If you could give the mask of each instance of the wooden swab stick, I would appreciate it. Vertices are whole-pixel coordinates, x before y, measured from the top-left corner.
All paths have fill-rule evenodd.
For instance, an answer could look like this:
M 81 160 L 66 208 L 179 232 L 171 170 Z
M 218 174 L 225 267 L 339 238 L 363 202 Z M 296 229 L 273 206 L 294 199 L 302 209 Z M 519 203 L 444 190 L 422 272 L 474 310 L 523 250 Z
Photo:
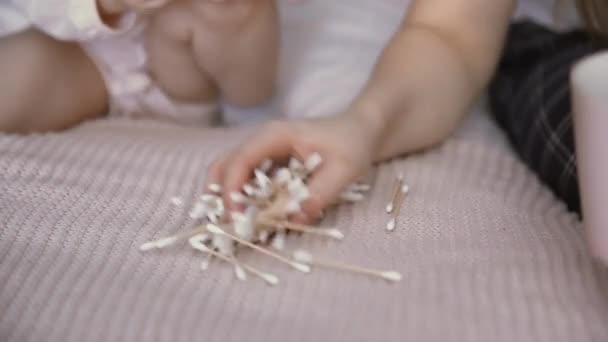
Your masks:
M 342 240 L 344 238 L 344 234 L 340 230 L 333 228 L 318 228 L 310 226 L 295 223 L 287 221 L 281 221 L 266 219 L 258 220 L 258 224 L 266 226 L 278 228 L 282 228 L 293 231 L 296 231 L 304 233 L 320 235 L 333 238 L 338 240 Z
M 398 202 L 396 205 L 396 209 L 394 210 L 394 214 L 393 216 L 388 223 L 386 227 L 387 231 L 394 231 L 396 227 L 397 221 L 398 216 L 399 216 L 401 205 L 401 201 L 402 195 L 401 191 L 398 191 L 396 201 Z
M 402 278 L 401 274 L 395 271 L 383 271 L 344 264 L 336 262 L 314 258 L 312 254 L 306 251 L 300 250 L 296 250 L 293 254 L 295 260 L 311 265 L 319 266 L 339 270 L 378 277 L 391 281 L 396 282 L 400 281 Z
M 387 230 L 389 231 L 393 231 L 396 227 L 397 222 L 404 199 L 407 195 L 409 192 L 409 187 L 407 184 L 403 184 L 400 188 L 400 190 L 398 194 L 398 199 L 394 213 L 393 217 L 391 219 L 388 223 L 387 226 Z
M 402 187 L 403 179 L 403 175 L 399 174 L 394 184 L 394 187 L 390 201 L 387 205 L 386 208 L 386 212 L 388 213 L 392 213 L 394 209 L 395 205 L 395 203 L 399 194 L 400 188 Z
M 297 262 L 292 261 L 278 254 L 247 241 L 240 238 L 225 231 L 217 225 L 211 224 L 207 224 L 207 229 L 210 233 L 223 235 L 239 243 L 249 247 L 253 249 L 277 260 L 287 264 L 292 267 L 302 272 L 306 273 L 310 272 L 310 268 L 308 265 Z
M 207 230 L 202 226 L 201 226 L 189 231 L 183 232 L 167 237 L 151 241 L 145 243 L 140 246 L 140 251 L 148 251 L 154 249 L 161 249 L 169 246 L 198 234 L 204 233 Z

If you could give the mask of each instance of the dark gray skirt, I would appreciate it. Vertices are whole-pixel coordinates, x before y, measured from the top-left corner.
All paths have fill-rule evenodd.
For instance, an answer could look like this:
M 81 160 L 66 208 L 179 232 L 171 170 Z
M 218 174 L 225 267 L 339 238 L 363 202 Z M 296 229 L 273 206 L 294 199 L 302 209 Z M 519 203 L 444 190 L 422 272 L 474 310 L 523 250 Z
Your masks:
M 565 201 L 570 209 L 580 213 L 580 203 L 578 187 L 569 81 L 570 71 L 576 62 L 595 51 L 587 34 L 581 31 L 562 33 L 556 33 L 531 22 L 520 22 L 511 26 L 503 56 L 489 90 L 490 105 L 497 122 L 506 132 L 515 150 L 521 158 L 558 197 Z

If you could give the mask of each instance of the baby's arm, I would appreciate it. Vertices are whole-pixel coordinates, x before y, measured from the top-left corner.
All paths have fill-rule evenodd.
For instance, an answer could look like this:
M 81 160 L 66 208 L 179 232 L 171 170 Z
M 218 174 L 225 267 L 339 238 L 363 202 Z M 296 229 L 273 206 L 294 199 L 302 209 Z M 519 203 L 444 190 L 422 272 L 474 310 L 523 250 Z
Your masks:
M 446 139 L 468 111 L 485 87 L 493 72 L 500 53 L 514 4 L 514 0 L 417 0 L 412 5 L 401 27 L 385 50 L 368 84 L 351 108 L 353 112 L 360 113 L 381 130 L 386 131 L 376 160 L 381 160 L 431 146 Z

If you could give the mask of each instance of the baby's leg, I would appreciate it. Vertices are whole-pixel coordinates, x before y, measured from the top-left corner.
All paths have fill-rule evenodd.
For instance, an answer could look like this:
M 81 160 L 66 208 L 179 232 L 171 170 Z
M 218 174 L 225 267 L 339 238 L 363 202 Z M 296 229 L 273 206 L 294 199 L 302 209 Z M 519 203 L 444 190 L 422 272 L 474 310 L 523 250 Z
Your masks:
M 251 106 L 260 104 L 268 100 L 274 94 L 278 62 L 278 16 L 274 0 L 259 0 L 240 2 L 200 2 L 195 10 L 201 17 L 198 21 L 194 33 L 194 49 L 197 60 L 203 69 L 210 73 L 218 85 L 224 101 L 237 106 Z
M 0 131 L 24 133 L 35 131 L 60 130 L 76 124 L 84 120 L 102 115 L 107 107 L 107 96 L 103 80 L 96 67 L 83 50 L 76 44 L 57 41 L 35 30 L 29 30 L 17 34 L 0 38 L 0 70 L 2 89 L 0 93 Z
M 200 69 L 194 57 L 192 46 L 193 28 L 197 19 L 193 14 L 189 3 L 177 1 L 170 4 L 151 17 L 146 31 L 146 47 L 148 58 L 148 65 L 150 73 L 162 90 L 173 99 L 183 102 L 206 103 L 216 102 L 218 97 L 218 90 L 211 78 Z

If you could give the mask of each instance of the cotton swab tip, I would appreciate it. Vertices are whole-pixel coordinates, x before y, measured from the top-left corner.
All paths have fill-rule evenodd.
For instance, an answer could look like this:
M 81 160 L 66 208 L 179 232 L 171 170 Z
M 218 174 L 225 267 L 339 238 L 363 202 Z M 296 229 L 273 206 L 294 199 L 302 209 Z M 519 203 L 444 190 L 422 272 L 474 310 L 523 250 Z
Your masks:
M 199 199 L 203 202 L 207 203 L 211 203 L 218 200 L 220 198 L 216 195 L 212 194 L 203 194 L 199 196 Z
M 247 197 L 245 197 L 242 193 L 238 192 L 231 192 L 230 195 L 230 199 L 235 203 L 239 204 L 243 204 L 247 203 Z
M 156 243 L 156 247 L 159 248 L 163 248 L 171 245 L 175 243 L 178 239 L 175 237 L 168 237 L 158 240 Z
M 282 185 L 288 184 L 291 181 L 292 177 L 292 173 L 290 169 L 286 168 L 280 168 L 275 174 L 274 179 L 277 184 Z
M 219 226 L 212 224 L 207 224 L 206 228 L 210 233 L 217 234 L 225 234 L 225 233 Z
M 216 224 L 219 222 L 219 219 L 216 213 L 211 212 L 207 214 L 207 218 L 209 221 L 210 222 Z
M 396 227 L 396 222 L 395 218 L 394 218 L 390 220 L 387 225 L 386 228 L 389 231 L 393 231 Z
M 344 235 L 340 230 L 336 229 L 330 229 L 326 231 L 327 235 L 335 239 L 340 240 L 344 239 Z
M 302 209 L 299 201 L 295 200 L 290 200 L 286 205 L 284 210 L 288 213 L 291 214 L 295 214 L 301 212 Z
M 273 165 L 273 161 L 270 159 L 266 159 L 262 161 L 259 168 L 262 172 L 267 173 L 270 171 Z
M 262 170 L 256 169 L 254 171 L 255 178 L 257 183 L 259 187 L 264 188 L 268 187 L 272 182 L 271 181 L 268 177 Z
M 289 161 L 288 166 L 289 169 L 293 171 L 298 171 L 304 168 L 304 166 L 300 161 L 295 158 L 292 157 Z
M 146 242 L 139 247 L 140 251 L 144 252 L 147 251 L 157 248 L 156 246 L 156 242 Z
M 274 237 L 271 243 L 271 246 L 275 249 L 281 251 L 285 249 L 286 241 L 286 237 L 284 232 L 277 232 Z
M 301 263 L 307 264 L 311 264 L 313 262 L 313 258 L 312 254 L 306 251 L 302 250 L 297 250 L 293 252 L 293 256 L 295 260 Z
M 209 184 L 208 187 L 209 191 L 213 192 L 214 193 L 220 193 L 222 190 L 222 186 L 218 184 L 212 183 L 214 184 Z
M 394 204 L 392 202 L 388 204 L 387 205 L 385 209 L 388 214 L 389 212 L 389 214 L 393 212 L 394 208 Z
M 385 279 L 390 281 L 397 282 L 401 280 L 402 279 L 402 275 L 398 272 L 394 271 L 386 271 L 381 273 L 381 277 Z
M 184 203 L 183 199 L 179 197 L 175 196 L 170 199 L 170 202 L 175 206 L 181 207 Z
M 308 265 L 295 262 L 291 263 L 291 266 L 297 270 L 304 273 L 309 273 L 311 270 L 310 266 Z
M 235 265 L 234 269 L 236 277 L 241 281 L 245 281 L 247 278 L 246 272 L 245 271 L 241 266 L 237 265 Z
M 404 184 L 401 188 L 401 192 L 404 194 L 408 194 L 410 190 L 410 187 L 406 184 Z
M 270 285 L 274 286 L 278 284 L 279 282 L 279 278 L 274 275 L 266 273 L 260 273 L 259 276 L 266 282 Z
M 209 266 L 209 260 L 203 260 L 200 265 L 200 269 L 203 271 L 204 271 L 208 270 Z
M 323 160 L 322 156 L 318 153 L 314 153 L 308 157 L 304 164 L 305 168 L 308 172 L 312 172 L 314 171 L 322 164 Z
M 255 194 L 255 190 L 254 187 L 249 184 L 245 184 L 243 187 L 243 192 L 249 196 L 253 196 Z
M 262 231 L 260 231 L 258 235 L 258 238 L 261 243 L 266 243 L 268 239 L 269 235 L 268 231 L 264 230 Z
M 212 251 L 204 244 L 204 241 L 206 241 L 201 238 L 201 235 L 197 235 L 192 237 L 188 240 L 190 245 L 194 248 L 200 251 L 204 252 L 208 252 Z

